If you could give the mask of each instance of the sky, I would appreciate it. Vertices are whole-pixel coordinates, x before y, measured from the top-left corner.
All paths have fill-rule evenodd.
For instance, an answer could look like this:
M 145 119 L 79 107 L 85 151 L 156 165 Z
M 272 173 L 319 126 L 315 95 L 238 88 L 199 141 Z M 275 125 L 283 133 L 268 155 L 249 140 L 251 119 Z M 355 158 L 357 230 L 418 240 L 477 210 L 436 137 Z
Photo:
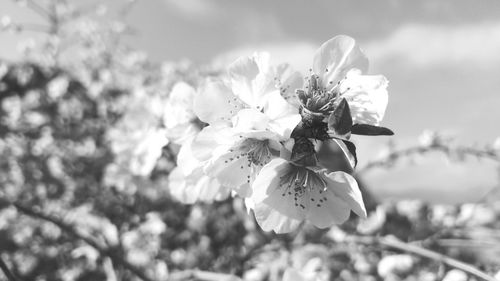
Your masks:
M 188 59 L 196 63 L 229 62 L 239 56 L 250 55 L 256 51 L 269 51 L 275 63 L 288 62 L 305 74 L 310 66 L 314 52 L 323 42 L 339 34 L 346 34 L 355 38 L 370 60 L 369 74 L 383 74 L 388 78 L 390 99 L 383 125 L 395 130 L 394 142 L 404 145 L 414 143 L 424 129 L 439 130 L 456 137 L 459 143 L 481 145 L 493 142 L 500 134 L 500 0 L 469 1 L 463 0 L 378 0 L 251 0 L 139 0 L 125 19 L 138 33 L 127 39 L 129 44 L 148 53 L 154 61 L 176 61 Z M 452 187 L 462 183 L 469 185 L 471 174 L 461 172 L 465 165 L 455 166 L 437 157 L 431 164 L 408 166 L 406 171 L 391 171 L 387 174 L 377 173 L 368 178 L 382 186 L 395 186 L 410 174 L 433 178 L 430 166 L 440 167 L 441 181 L 448 181 Z M 390 138 L 357 138 L 361 165 L 376 156 Z M 497 177 L 494 169 L 480 167 L 487 164 L 470 161 L 470 171 L 479 166 L 482 172 L 473 177 L 476 191 L 489 189 Z M 0 0 L 0 15 L 7 14 L 20 21 L 39 22 L 39 18 L 28 11 L 19 8 L 8 0 Z M 0 33 L 0 57 L 16 57 L 15 48 L 22 37 Z M 111 15 L 125 0 L 107 0 Z

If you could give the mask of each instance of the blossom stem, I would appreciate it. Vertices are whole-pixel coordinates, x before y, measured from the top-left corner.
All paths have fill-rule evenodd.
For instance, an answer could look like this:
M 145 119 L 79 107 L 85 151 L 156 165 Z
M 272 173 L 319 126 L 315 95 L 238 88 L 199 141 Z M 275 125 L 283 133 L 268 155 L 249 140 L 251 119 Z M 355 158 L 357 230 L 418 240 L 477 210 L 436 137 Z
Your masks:
M 448 256 L 411 244 L 398 240 L 394 238 L 386 237 L 362 236 L 347 236 L 347 241 L 359 244 L 366 244 L 371 245 L 375 244 L 399 250 L 430 259 L 447 264 L 447 265 L 463 271 L 482 280 L 491 281 L 496 281 L 496 279 L 471 265 L 452 258 Z

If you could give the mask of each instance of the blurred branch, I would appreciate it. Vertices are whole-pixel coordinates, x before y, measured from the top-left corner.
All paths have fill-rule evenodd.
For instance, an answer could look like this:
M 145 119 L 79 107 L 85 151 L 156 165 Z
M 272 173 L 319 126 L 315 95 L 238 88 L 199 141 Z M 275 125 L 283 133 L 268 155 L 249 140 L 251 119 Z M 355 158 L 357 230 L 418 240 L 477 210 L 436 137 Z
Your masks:
M 1 257 L 0 258 L 0 268 L 3 272 L 6 278 L 10 281 L 20 281 L 20 279 L 16 278 L 10 271 L 8 267 L 4 261 L 3 261 Z
M 26 2 L 28 7 L 35 12 L 41 16 L 46 18 L 50 18 L 53 16 L 49 13 L 50 12 L 33 0 L 27 0 Z
M 130 263 L 126 260 L 120 255 L 111 249 L 107 247 L 102 246 L 91 238 L 85 235 L 78 232 L 72 225 L 54 217 L 32 209 L 28 207 L 22 205 L 16 202 L 12 202 L 2 198 L 0 198 L 0 202 L 3 204 L 5 203 L 13 206 L 20 212 L 28 216 L 45 221 L 50 222 L 58 227 L 65 232 L 76 238 L 81 240 L 88 244 L 97 250 L 100 254 L 104 256 L 108 256 L 113 262 L 122 266 L 144 281 L 153 281 L 153 279 L 149 278 L 141 269 Z
M 435 241 L 439 246 L 448 247 L 472 248 L 476 249 L 481 248 L 486 248 L 490 250 L 496 250 L 500 249 L 500 244 L 496 241 L 479 241 L 467 239 L 439 239 Z
M 128 0 L 120 9 L 119 8 L 118 15 L 121 20 L 124 20 L 132 10 L 135 5 L 136 5 L 138 1 L 136 0 Z
M 446 264 L 457 269 L 461 270 L 482 280 L 491 281 L 497 281 L 495 278 L 478 269 L 473 266 L 437 252 L 432 251 L 418 246 L 416 245 L 403 242 L 394 238 L 388 237 L 360 236 L 347 236 L 347 241 L 359 244 L 376 245 L 382 246 L 399 250 L 430 259 Z
M 211 272 L 198 270 L 186 270 L 184 271 L 174 272 L 169 275 L 169 280 L 173 281 L 190 280 L 215 281 L 241 281 L 241 278 L 234 275 L 218 273 Z
M 420 146 L 410 147 L 405 149 L 397 150 L 391 152 L 382 159 L 375 160 L 368 163 L 362 168 L 358 169 L 357 174 L 361 174 L 373 168 L 380 167 L 388 167 L 392 165 L 395 161 L 401 158 L 408 157 L 415 155 L 422 154 L 430 152 L 439 151 L 449 155 L 453 154 L 465 156 L 473 156 L 479 158 L 484 158 L 492 160 L 500 163 L 500 157 L 494 151 L 477 149 L 477 148 L 461 146 L 457 147 L 451 147 L 447 145 L 439 143 L 428 146 Z
M 11 29 L 12 29 L 16 32 L 29 31 L 34 32 L 45 33 L 49 34 L 51 32 L 50 31 L 49 27 L 41 24 L 29 23 L 20 23 L 12 26 Z

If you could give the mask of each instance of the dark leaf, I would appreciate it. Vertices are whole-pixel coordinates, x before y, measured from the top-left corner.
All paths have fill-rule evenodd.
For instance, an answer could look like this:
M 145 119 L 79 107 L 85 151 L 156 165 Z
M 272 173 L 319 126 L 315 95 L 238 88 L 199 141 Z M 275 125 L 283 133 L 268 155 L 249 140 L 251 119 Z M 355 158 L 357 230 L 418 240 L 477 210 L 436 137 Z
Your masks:
M 366 124 L 356 124 L 352 126 L 351 134 L 364 135 L 371 136 L 388 135 L 394 135 L 393 131 L 387 128 Z
M 351 130 L 352 124 L 352 119 L 348 103 L 345 99 L 342 99 L 338 106 L 335 109 L 329 117 L 328 122 L 328 128 L 333 131 L 335 135 L 342 136 L 348 135 Z

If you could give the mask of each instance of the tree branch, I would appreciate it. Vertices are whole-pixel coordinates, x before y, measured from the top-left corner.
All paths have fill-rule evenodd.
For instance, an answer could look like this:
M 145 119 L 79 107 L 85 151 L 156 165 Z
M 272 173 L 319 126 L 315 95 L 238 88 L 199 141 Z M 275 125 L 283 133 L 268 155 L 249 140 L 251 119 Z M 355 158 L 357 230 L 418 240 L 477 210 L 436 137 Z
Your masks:
M 467 147 L 463 146 L 457 147 L 451 147 L 444 144 L 439 143 L 428 146 L 417 146 L 411 147 L 404 149 L 397 150 L 390 153 L 382 159 L 372 161 L 368 163 L 357 171 L 356 174 L 361 174 L 373 168 L 378 167 L 384 167 L 388 166 L 397 160 L 404 157 L 408 157 L 413 155 L 422 154 L 435 151 L 440 151 L 447 154 L 451 154 L 453 153 L 481 158 L 489 159 L 500 163 L 500 155 L 499 155 L 493 151 L 477 149 L 472 147 Z
M 14 275 L 9 269 L 7 265 L 2 259 L 0 256 L 0 268 L 9 281 L 20 281 L 19 279 L 14 276 Z
M 417 245 L 409 244 L 394 238 L 383 237 L 363 236 L 348 236 L 347 241 L 360 244 L 377 245 L 384 246 L 390 248 L 396 249 L 433 260 L 444 263 L 452 267 L 459 269 L 472 275 L 482 280 L 491 281 L 497 281 L 497 280 L 484 272 L 478 269 L 473 266 L 450 257 L 418 246 Z
M 170 274 L 169 280 L 174 281 L 191 280 L 216 281 L 241 281 L 242 279 L 234 275 L 220 273 L 216 273 L 207 271 L 195 270 L 186 270 L 184 271 L 174 272 Z
M 104 256 L 108 256 L 113 262 L 122 266 L 144 281 L 153 281 L 153 279 L 149 278 L 140 268 L 130 263 L 120 255 L 111 249 L 103 246 L 98 243 L 91 238 L 79 232 L 70 224 L 54 217 L 32 209 L 28 207 L 22 205 L 16 202 L 13 202 L 0 198 L 0 200 L 15 207 L 19 211 L 25 215 L 45 221 L 50 222 L 58 227 L 65 232 L 74 237 L 78 239 L 83 241 L 97 250 L 100 254 Z

